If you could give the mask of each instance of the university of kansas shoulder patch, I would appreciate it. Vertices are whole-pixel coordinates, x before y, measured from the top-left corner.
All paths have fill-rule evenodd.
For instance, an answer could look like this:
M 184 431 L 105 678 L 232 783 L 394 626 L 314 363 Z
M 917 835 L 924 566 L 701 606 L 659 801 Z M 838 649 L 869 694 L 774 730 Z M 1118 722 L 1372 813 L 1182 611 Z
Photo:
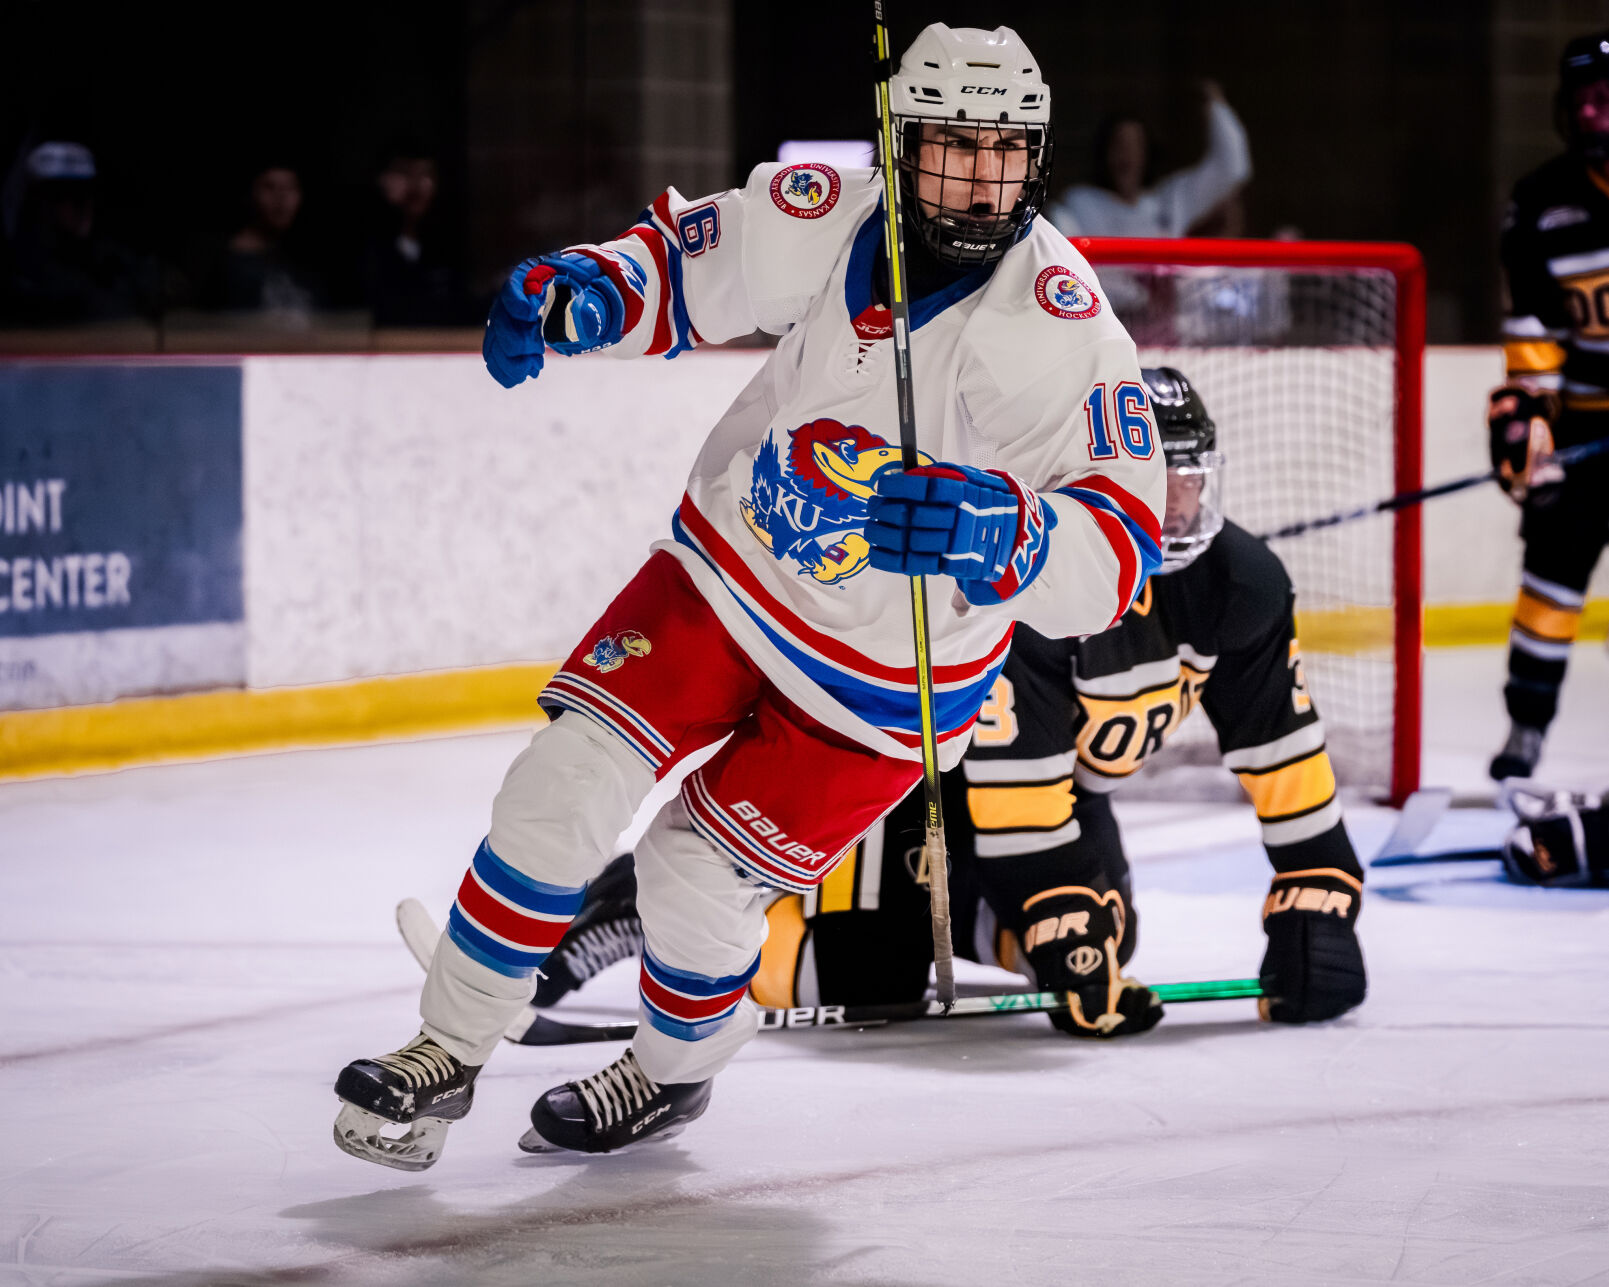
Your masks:
M 1038 276 L 1035 286 L 1035 299 L 1043 310 L 1055 317 L 1075 320 L 1093 317 L 1101 311 L 1102 304 L 1096 292 L 1065 266 L 1054 265 L 1043 270 Z
M 803 219 L 815 219 L 827 214 L 837 203 L 841 190 L 841 179 L 831 166 L 813 163 L 801 163 L 783 167 L 774 177 L 770 186 L 770 195 L 777 208 L 790 216 Z

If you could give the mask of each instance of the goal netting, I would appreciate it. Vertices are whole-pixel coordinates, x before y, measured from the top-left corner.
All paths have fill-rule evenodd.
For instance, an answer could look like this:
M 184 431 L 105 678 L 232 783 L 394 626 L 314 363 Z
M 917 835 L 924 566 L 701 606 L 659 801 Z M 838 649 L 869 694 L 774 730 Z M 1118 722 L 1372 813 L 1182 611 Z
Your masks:
M 1108 299 L 1139 345 L 1142 366 L 1175 365 L 1197 386 L 1217 426 L 1219 447 L 1225 455 L 1224 505 L 1227 516 L 1257 535 L 1420 487 L 1424 277 L 1421 261 L 1412 247 L 1377 244 L 1208 240 L 1079 239 L 1075 243 L 1095 267 Z M 1400 800 L 1418 786 L 1421 581 L 1419 510 L 1411 508 L 1271 542 L 1297 587 L 1298 632 L 1307 684 L 1321 715 L 1338 780 L 1347 793 Z M 1220 764 L 1213 728 L 1199 711 L 1193 713 L 1134 787 L 1173 796 L 1219 793 L 1234 784 Z

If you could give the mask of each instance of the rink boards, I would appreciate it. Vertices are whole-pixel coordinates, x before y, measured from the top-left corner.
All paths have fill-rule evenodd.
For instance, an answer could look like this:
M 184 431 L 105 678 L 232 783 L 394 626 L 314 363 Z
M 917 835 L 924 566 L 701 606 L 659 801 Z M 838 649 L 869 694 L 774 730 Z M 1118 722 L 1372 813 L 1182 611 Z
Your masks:
M 213 691 L 215 719 L 265 738 L 316 739 L 402 731 L 411 702 L 448 721 L 455 700 L 465 722 L 533 717 L 532 664 L 562 658 L 663 532 L 708 427 L 759 367 L 763 351 L 703 352 L 676 362 L 550 362 L 539 383 L 506 392 L 487 379 L 476 355 L 253 357 L 215 361 L 9 362 L 0 365 L 0 558 L 23 575 L 0 578 L 0 710 L 36 714 L 0 716 L 0 771 L 40 771 L 39 756 L 52 741 L 81 746 L 109 721 L 106 709 L 63 711 L 126 698 Z M 1513 510 L 1492 488 L 1438 502 L 1425 511 L 1429 641 L 1468 642 L 1502 635 L 1520 557 Z M 1484 467 L 1482 406 L 1500 363 L 1495 349 L 1432 350 L 1427 357 L 1427 481 Z M 179 721 L 153 703 L 121 712 L 122 738 L 162 743 L 137 722 L 205 726 L 195 709 Z M 409 702 L 393 707 L 352 682 L 405 674 L 419 677 Z M 1591 605 L 1587 628 L 1602 631 L 1603 603 Z M 262 696 L 294 685 L 308 694 Z

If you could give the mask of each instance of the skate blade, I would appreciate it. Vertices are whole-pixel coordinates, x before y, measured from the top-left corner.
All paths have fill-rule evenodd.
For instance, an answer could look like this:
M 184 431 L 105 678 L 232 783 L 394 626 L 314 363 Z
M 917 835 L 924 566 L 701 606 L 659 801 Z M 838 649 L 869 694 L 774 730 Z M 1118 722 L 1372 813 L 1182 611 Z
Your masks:
M 638 1144 L 651 1144 L 669 1140 L 681 1134 L 689 1123 L 684 1121 L 665 1128 L 642 1140 L 633 1140 L 617 1149 L 590 1151 L 573 1149 L 551 1142 L 531 1127 L 518 1140 L 518 1147 L 527 1154 L 540 1155 L 567 1154 L 583 1156 L 599 1156 L 612 1152 L 618 1152 Z
M 334 1125 L 334 1143 L 345 1152 L 362 1160 L 406 1171 L 423 1171 L 433 1165 L 441 1156 L 449 1123 L 441 1118 L 423 1118 L 411 1124 L 397 1124 L 349 1103 L 343 1103 Z M 394 1131 L 403 1126 L 404 1134 L 388 1136 L 382 1132 L 388 1129 Z

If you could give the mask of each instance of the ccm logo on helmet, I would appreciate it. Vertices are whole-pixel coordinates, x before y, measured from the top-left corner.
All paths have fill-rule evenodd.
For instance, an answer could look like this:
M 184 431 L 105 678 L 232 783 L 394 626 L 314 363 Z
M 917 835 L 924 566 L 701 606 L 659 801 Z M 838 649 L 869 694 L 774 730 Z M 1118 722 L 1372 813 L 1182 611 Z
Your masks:
M 1008 91 L 1002 87 L 980 86 L 962 86 L 959 92 L 963 94 L 972 94 L 998 96 L 1004 96 Z

